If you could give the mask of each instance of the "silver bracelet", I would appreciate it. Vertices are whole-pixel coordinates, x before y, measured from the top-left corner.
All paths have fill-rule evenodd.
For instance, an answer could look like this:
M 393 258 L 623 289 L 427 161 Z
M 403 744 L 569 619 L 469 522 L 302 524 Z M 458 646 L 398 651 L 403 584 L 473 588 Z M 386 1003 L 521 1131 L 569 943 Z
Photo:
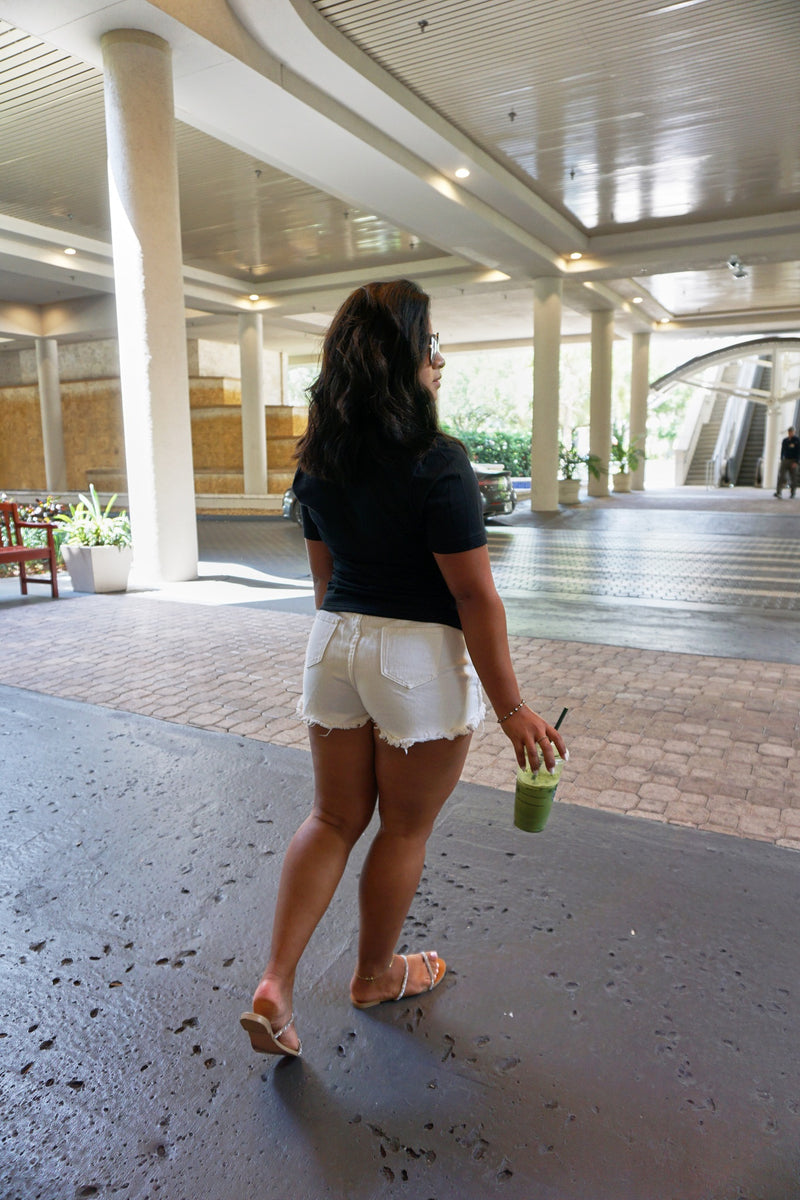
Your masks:
M 523 707 L 526 706 L 526 701 L 522 698 L 519 703 L 508 713 L 505 716 L 497 718 L 497 723 L 502 725 L 506 721 Z

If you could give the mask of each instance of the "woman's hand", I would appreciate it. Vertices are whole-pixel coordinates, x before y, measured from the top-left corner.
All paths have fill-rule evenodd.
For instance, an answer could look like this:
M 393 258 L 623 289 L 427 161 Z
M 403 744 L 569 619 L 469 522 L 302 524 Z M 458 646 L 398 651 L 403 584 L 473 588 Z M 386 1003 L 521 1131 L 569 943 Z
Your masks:
M 525 769 L 529 762 L 532 772 L 538 771 L 541 756 L 548 771 L 552 773 L 555 765 L 555 750 L 564 761 L 568 761 L 568 752 L 564 741 L 560 733 L 524 703 L 518 710 L 502 722 L 501 727 L 513 744 L 518 764 Z

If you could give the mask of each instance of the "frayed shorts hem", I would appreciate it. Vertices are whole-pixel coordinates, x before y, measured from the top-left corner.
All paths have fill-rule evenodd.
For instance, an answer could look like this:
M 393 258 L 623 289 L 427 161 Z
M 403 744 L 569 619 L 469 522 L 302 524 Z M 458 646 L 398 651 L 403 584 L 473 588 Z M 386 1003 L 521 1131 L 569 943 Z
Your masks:
M 453 730 L 426 732 L 413 737 L 400 737 L 381 729 L 377 729 L 378 736 L 390 745 L 402 749 L 406 754 L 411 746 L 428 742 L 444 740 L 452 741 L 463 736 L 470 735 L 483 725 L 483 712 L 477 722 L 471 722 Z
M 463 736 L 470 735 L 483 726 L 486 711 L 483 706 L 475 721 L 449 731 L 427 731 L 411 737 L 404 737 L 394 734 L 379 727 L 368 717 L 354 722 L 333 725 L 302 712 L 302 699 L 297 704 L 297 715 L 305 726 L 323 729 L 327 734 L 337 729 L 346 731 L 362 728 L 366 725 L 373 724 L 379 738 L 391 746 L 401 749 L 407 753 L 410 747 L 417 744 L 441 740 L 452 741 Z

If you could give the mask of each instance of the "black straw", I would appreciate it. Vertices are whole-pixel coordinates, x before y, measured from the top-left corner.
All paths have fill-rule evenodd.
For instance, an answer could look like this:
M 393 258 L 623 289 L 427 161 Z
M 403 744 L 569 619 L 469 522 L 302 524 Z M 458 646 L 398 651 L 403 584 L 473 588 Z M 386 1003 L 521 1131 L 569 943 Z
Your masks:
M 569 710 L 565 707 L 562 711 L 559 717 L 554 726 L 555 730 L 559 729 L 563 721 Z

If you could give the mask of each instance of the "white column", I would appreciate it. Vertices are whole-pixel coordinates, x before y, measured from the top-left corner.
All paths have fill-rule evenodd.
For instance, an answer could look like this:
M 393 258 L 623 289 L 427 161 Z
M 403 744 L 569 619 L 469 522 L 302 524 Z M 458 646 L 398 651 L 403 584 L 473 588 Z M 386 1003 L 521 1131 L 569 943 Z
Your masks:
M 66 491 L 67 480 L 59 370 L 57 341 L 52 338 L 36 338 L 36 357 L 45 466 L 46 488 L 50 494 Z
M 242 434 L 243 445 L 244 491 L 246 495 L 266 495 L 268 491 L 267 480 L 267 453 L 265 419 L 265 387 L 263 353 L 263 318 L 259 312 L 240 314 L 238 323 L 241 372 Z
M 128 490 L 134 542 L 134 569 L 138 575 L 153 582 L 191 579 L 197 576 L 197 533 L 194 494 L 188 376 L 170 46 L 158 36 L 139 30 L 114 30 L 102 36 L 111 220 Z
M 649 390 L 649 356 L 650 336 L 649 332 L 633 333 L 632 342 L 631 368 L 630 427 L 631 442 L 642 452 L 638 467 L 632 472 L 631 485 L 633 490 L 644 490 L 647 423 L 647 406 Z
M 781 401 L 783 386 L 783 361 L 779 350 L 776 346 L 772 356 L 771 393 L 767 408 L 765 432 L 763 480 L 761 485 L 771 492 L 775 492 L 780 460 L 780 445 L 785 432 L 782 426 L 783 407 Z
M 588 482 L 589 496 L 604 497 L 609 496 L 609 483 L 608 470 L 611 440 L 612 349 L 613 345 L 613 310 L 592 311 L 591 322 L 591 371 L 590 394 L 590 453 L 600 458 L 600 478 L 595 478 L 590 474 Z
M 284 352 L 280 352 L 280 397 L 279 404 L 284 405 L 289 405 L 288 387 L 289 355 Z
M 531 509 L 538 512 L 558 511 L 558 433 L 559 411 L 559 370 L 562 305 L 562 281 L 558 278 L 535 279 L 533 286 L 534 306 L 534 344 Z

